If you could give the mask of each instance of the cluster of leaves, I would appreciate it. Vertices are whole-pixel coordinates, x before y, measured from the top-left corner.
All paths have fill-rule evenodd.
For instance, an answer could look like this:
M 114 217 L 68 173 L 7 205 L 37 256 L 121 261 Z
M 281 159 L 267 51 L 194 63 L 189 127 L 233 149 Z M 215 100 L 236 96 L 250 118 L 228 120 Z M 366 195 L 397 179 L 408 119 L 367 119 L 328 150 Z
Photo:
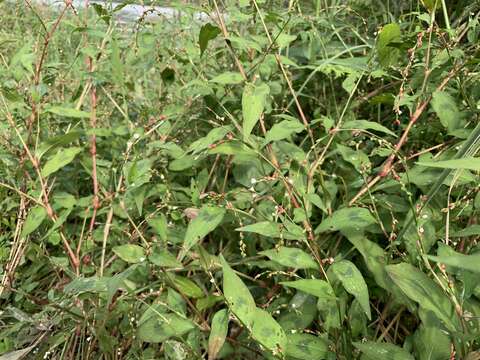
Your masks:
M 474 157 L 480 147 L 479 4 L 471 1 L 390 1 L 366 0 L 320 1 L 214 0 L 200 6 L 176 4 L 184 15 L 148 24 L 142 19 L 128 25 L 116 23 L 115 13 L 127 4 L 112 6 L 94 4 L 86 13 L 67 4 L 58 12 L 21 2 L 0 6 L 0 115 L 0 353 L 0 359 L 36 358 L 49 359 L 331 359 L 479 359 L 480 337 L 479 158 Z

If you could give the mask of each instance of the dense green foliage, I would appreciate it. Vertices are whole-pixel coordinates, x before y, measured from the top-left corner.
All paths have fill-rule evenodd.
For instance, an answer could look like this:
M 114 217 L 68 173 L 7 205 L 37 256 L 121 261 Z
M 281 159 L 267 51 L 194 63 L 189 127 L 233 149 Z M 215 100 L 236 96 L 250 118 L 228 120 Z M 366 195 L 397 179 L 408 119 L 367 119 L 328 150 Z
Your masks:
M 318 0 L 314 1 L 212 0 L 201 5 L 179 5 L 185 16 L 151 23 L 117 24 L 114 9 L 93 4 L 87 13 L 67 6 L 58 13 L 20 0 L 14 5 L 0 2 L 0 230 L 0 359 L 63 359 L 383 359 L 480 359 L 480 223 L 480 158 L 475 157 L 480 147 L 479 2 L 466 0 L 442 1 Z M 211 17 L 199 22 L 199 11 Z

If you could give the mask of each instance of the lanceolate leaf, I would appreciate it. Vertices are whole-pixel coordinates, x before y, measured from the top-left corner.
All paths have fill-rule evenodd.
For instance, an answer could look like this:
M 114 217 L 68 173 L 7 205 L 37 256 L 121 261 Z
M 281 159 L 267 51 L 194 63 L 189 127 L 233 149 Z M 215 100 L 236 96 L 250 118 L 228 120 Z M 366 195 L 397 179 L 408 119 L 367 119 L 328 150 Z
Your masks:
M 368 288 L 364 280 L 362 275 L 355 265 L 351 262 L 347 260 L 343 260 L 334 263 L 331 268 L 334 273 L 338 277 L 346 291 L 353 295 L 357 300 L 366 314 L 369 320 L 371 318 L 371 314 L 369 302 L 369 297 Z
M 371 341 L 361 343 L 363 342 L 354 342 L 353 345 L 362 352 L 366 359 L 373 360 L 414 360 L 414 357 L 406 350 L 398 346 L 388 343 L 379 343 Z
M 284 286 L 294 288 L 303 292 L 309 294 L 313 295 L 319 298 L 335 299 L 335 295 L 333 290 L 330 284 L 324 280 L 314 279 L 299 279 L 301 280 L 280 282 Z
M 303 233 L 298 233 L 298 226 L 290 224 L 288 228 L 282 224 L 268 221 L 263 221 L 236 229 L 236 231 L 249 232 L 256 233 L 268 237 L 279 238 L 283 238 L 289 240 L 299 240 L 304 238 Z
M 238 276 L 231 268 L 222 256 L 221 259 L 223 271 L 223 290 L 226 301 L 230 309 L 236 316 L 246 327 L 251 333 L 252 337 L 266 348 L 275 354 L 283 353 L 286 348 L 286 337 L 285 333 L 281 327 L 273 318 L 269 313 L 256 307 L 255 302 L 249 290 Z
M 174 276 L 173 281 L 178 290 L 183 294 L 189 297 L 198 298 L 202 297 L 205 295 L 201 289 L 191 280 L 185 277 L 179 276 Z
M 480 158 L 468 157 L 462 158 L 449 160 L 421 162 L 417 162 L 417 165 L 422 166 L 428 167 L 432 167 L 446 169 L 464 169 L 476 171 L 480 171 Z
M 235 273 L 222 256 L 221 258 L 223 273 L 223 290 L 226 301 L 230 309 L 245 326 L 249 329 L 252 327 L 255 315 L 256 305 L 254 300 L 249 290 L 242 281 L 239 276 L 235 274 Z
M 163 307 L 163 306 L 154 305 L 145 312 L 140 319 L 137 334 L 138 338 L 144 342 L 153 343 L 160 343 L 172 337 L 179 337 L 194 329 L 194 325 L 191 321 L 180 316 L 174 313 L 167 313 Z
M 22 239 L 37 229 L 41 224 L 48 214 L 43 206 L 35 206 L 37 207 L 32 208 L 28 214 L 24 224 L 21 235 Z
M 213 360 L 217 358 L 217 356 L 223 345 L 227 336 L 229 319 L 228 312 L 225 308 L 217 312 L 213 317 L 211 327 L 208 343 L 208 359 Z
M 287 337 L 288 342 L 286 355 L 295 359 L 304 360 L 318 360 L 325 359 L 327 355 L 328 349 L 328 342 L 324 339 L 314 335 L 308 334 L 303 334 L 300 333 L 296 334 L 288 334 Z
M 447 265 L 466 270 L 478 273 L 480 273 L 480 252 L 470 255 L 466 255 L 456 252 L 449 248 L 449 254 L 442 256 L 428 256 L 429 259 L 438 263 Z
M 396 137 L 396 134 L 384 126 L 376 122 L 369 121 L 365 120 L 350 120 L 352 121 L 347 121 L 342 127 L 343 129 L 347 129 L 358 130 L 356 129 L 365 130 L 372 130 L 388 134 Z
M 79 147 L 72 147 L 67 149 L 59 149 L 57 153 L 51 158 L 47 161 L 43 167 L 41 172 L 42 176 L 46 177 L 59 170 L 67 165 L 74 160 L 74 159 L 83 149 Z
M 320 225 L 316 228 L 315 232 L 318 233 L 329 231 L 347 230 L 349 229 L 359 231 L 370 225 L 377 223 L 370 213 L 370 211 L 364 208 L 353 207 L 351 208 L 345 208 L 338 210 L 331 216 L 322 221 Z
M 453 97 L 447 93 L 443 91 L 437 91 L 433 93 L 431 104 L 433 108 L 440 120 L 443 126 L 450 132 L 460 127 L 462 123 L 462 115 L 459 110 Z
M 129 263 L 136 263 L 141 262 L 145 260 L 145 253 L 144 249 L 140 246 L 132 244 L 127 244 L 114 247 L 113 250 L 116 255 L 123 260 Z
M 267 133 L 265 137 L 265 143 L 267 143 L 284 139 L 295 133 L 299 133 L 303 131 L 305 127 L 297 120 L 284 120 L 279 123 L 274 125 Z
M 50 106 L 45 109 L 45 111 L 51 113 L 62 116 L 66 117 L 79 118 L 88 118 L 90 117 L 90 113 L 72 108 L 63 107 L 59 106 Z
M 199 38 L 199 42 L 201 57 L 207 47 L 209 41 L 215 39 L 221 32 L 221 31 L 218 27 L 213 25 L 209 23 L 208 23 L 201 27 Z
M 459 322 L 455 310 L 448 297 L 437 284 L 418 269 L 411 265 L 406 263 L 401 263 L 396 265 L 390 265 L 386 267 L 388 273 L 390 277 L 402 290 L 406 295 L 417 303 L 426 310 L 433 312 L 444 324 L 448 330 L 453 331 L 459 329 Z
M 413 304 L 391 280 L 386 271 L 387 260 L 383 249 L 377 244 L 367 239 L 365 235 L 355 231 L 349 230 L 347 231 L 341 231 L 345 236 L 360 253 L 362 256 L 368 269 L 373 275 L 377 285 L 388 291 L 392 292 L 396 300 L 411 307 Z
M 281 247 L 277 249 L 266 250 L 259 253 L 264 255 L 276 262 L 284 266 L 291 267 L 299 269 L 318 269 L 318 265 L 311 256 L 302 250 L 297 248 Z
M 399 50 L 391 46 L 394 43 L 400 41 L 401 37 L 401 32 L 400 27 L 397 23 L 392 23 L 384 26 L 379 35 L 377 43 L 377 47 L 378 55 L 380 63 L 384 66 L 394 65 L 398 58 L 399 54 Z
M 182 251 L 182 257 L 196 244 L 208 234 L 216 228 L 221 223 L 226 212 L 224 208 L 213 206 L 208 205 L 201 208 L 198 215 L 189 223 L 186 233 Z
M 281 326 L 278 324 L 268 312 L 262 309 L 256 308 L 254 314 L 254 318 L 252 330 L 252 337 L 269 350 L 275 355 L 278 355 L 286 351 L 287 346 L 287 338 L 285 333 Z
M 244 140 L 248 139 L 250 134 L 257 123 L 264 110 L 266 100 L 270 90 L 268 84 L 255 85 L 248 83 L 245 86 L 242 98 L 243 127 L 243 136 Z

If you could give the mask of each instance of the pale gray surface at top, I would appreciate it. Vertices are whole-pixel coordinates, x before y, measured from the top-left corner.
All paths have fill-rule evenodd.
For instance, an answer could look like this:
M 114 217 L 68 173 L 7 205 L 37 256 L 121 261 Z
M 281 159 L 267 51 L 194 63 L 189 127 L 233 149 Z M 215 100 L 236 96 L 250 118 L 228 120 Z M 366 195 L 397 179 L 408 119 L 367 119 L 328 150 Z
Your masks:
M 180 16 L 185 15 L 185 13 L 175 8 L 164 6 L 153 6 L 132 4 L 128 4 L 121 9 L 114 13 L 120 21 L 130 22 L 131 21 L 135 21 L 142 18 L 146 21 L 156 21 L 163 17 L 171 19 L 180 17 Z M 61 0 L 34 0 L 33 2 L 38 4 L 60 8 L 65 7 L 65 2 Z M 99 1 L 90 1 L 91 4 L 100 4 L 108 9 L 114 9 L 122 3 Z M 200 12 L 193 15 L 194 19 L 203 22 L 207 21 L 209 18 L 208 13 Z M 82 9 L 85 5 L 85 0 L 73 0 L 73 6 L 77 9 Z

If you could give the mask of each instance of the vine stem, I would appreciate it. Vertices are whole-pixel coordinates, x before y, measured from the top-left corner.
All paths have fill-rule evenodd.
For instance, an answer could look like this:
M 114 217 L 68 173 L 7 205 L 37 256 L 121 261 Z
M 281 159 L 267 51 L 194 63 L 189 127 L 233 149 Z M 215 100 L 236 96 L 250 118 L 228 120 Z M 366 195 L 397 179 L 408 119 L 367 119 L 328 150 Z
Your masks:
M 395 146 L 394 150 L 384 163 L 378 175 L 377 175 L 371 180 L 350 200 L 349 205 L 350 207 L 354 204 L 366 193 L 383 178 L 390 174 L 393 168 L 393 163 L 400 151 L 407 141 L 409 133 L 424 111 L 432 99 L 433 95 L 429 95 L 428 98 L 423 101 L 418 103 L 416 109 L 410 117 L 409 122 L 402 135 Z M 463 65 L 459 65 L 454 67 L 437 87 L 435 91 L 442 91 L 453 77 L 460 71 Z
M 33 155 L 23 138 L 15 123 L 12 115 L 9 110 L 6 101 L 2 95 L 2 101 L 6 111 L 6 117 L 9 124 L 14 130 L 24 149 L 25 153 L 28 157 L 37 175 L 41 189 L 41 194 L 43 199 L 42 204 L 46 211 L 49 218 L 55 223 L 57 222 L 58 218 L 49 201 L 48 188 L 47 184 L 41 172 L 39 160 Z M 78 273 L 79 267 L 79 261 L 72 249 L 69 242 L 61 229 L 60 230 L 60 236 L 68 255 L 75 273 Z
M 291 184 L 281 174 L 280 166 L 270 143 L 266 147 L 271 159 L 270 160 L 275 170 L 275 172 L 279 174 L 283 181 L 291 204 L 295 208 L 302 208 L 294 193 L 294 190 Z M 218 5 L 217 0 L 213 0 L 217 17 L 226 43 L 234 59 L 238 69 L 244 81 L 248 81 L 247 75 L 242 64 L 236 55 L 228 39 L 229 35 L 223 17 L 220 12 Z M 315 243 L 315 238 L 312 227 L 308 220 L 304 220 L 303 225 L 307 234 L 307 245 L 314 256 L 325 278 L 328 279 L 323 266 L 323 262 Z M 263 113 L 259 120 L 261 131 L 265 135 L 267 131 L 264 120 Z M 299 112 L 302 116 L 307 129 L 310 129 L 299 103 L 298 102 Z M 287 83 L 291 91 L 293 91 L 292 95 L 296 97 L 288 77 L 286 77 Z M 270 43 L 274 43 L 273 42 L 267 29 L 265 27 Z M 283 71 L 285 77 L 286 73 L 280 61 L 279 65 Z M 313 134 L 312 136 L 313 145 L 314 147 Z M 264 27 L 263 17 L 261 16 Z M 255 0 L 254 2 L 257 7 Z

